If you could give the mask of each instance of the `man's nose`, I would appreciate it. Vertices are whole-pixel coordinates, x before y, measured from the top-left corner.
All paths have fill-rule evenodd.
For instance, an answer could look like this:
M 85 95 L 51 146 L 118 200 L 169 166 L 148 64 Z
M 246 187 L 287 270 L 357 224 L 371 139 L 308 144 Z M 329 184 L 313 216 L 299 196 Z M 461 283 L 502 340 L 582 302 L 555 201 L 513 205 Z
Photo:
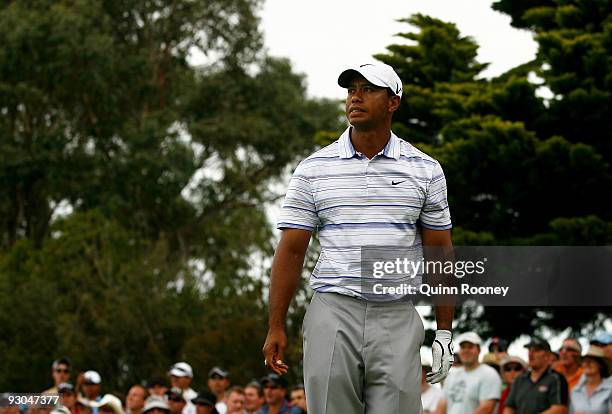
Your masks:
M 351 97 L 351 102 L 361 102 L 362 100 L 362 91 L 360 90 L 356 90 Z

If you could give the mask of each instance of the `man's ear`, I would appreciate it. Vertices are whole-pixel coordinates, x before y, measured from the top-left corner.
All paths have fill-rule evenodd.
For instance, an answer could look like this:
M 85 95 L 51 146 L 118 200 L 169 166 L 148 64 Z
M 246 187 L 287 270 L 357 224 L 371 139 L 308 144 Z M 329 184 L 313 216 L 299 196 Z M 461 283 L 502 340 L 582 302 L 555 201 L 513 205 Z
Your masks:
M 389 112 L 395 112 L 399 107 L 401 103 L 401 99 L 399 96 L 395 95 L 390 97 L 389 98 L 389 104 L 388 108 Z

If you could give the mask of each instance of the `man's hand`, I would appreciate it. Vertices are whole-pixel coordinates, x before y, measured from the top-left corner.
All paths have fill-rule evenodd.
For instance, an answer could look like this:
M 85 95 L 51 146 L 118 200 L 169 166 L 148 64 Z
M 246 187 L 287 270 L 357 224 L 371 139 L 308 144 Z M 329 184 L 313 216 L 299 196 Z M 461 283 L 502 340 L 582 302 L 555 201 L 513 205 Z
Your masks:
M 452 345 L 452 333 L 448 330 L 436 330 L 436 335 L 432 347 L 432 371 L 428 373 L 426 379 L 428 383 L 433 384 L 442 381 L 448 374 L 454 360 Z
M 274 372 L 279 375 L 285 374 L 289 368 L 283 361 L 283 354 L 287 344 L 287 338 L 284 330 L 277 328 L 270 328 L 268 332 L 266 340 L 262 350 L 265 358 L 264 363 L 268 367 Z

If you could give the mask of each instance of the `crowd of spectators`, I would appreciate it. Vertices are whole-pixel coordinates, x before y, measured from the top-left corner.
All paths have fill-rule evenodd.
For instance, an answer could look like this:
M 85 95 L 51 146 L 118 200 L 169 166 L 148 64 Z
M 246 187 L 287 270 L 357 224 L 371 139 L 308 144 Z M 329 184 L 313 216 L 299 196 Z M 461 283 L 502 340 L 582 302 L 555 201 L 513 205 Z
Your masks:
M 612 414 L 612 334 L 606 333 L 592 339 L 586 353 L 576 338 L 566 338 L 556 353 L 545 339 L 534 337 L 525 345 L 528 351 L 528 361 L 508 353 L 508 342 L 500 338 L 493 338 L 489 341 L 488 352 L 480 359 L 483 340 L 474 332 L 465 332 L 456 337 L 455 363 L 443 385 L 430 385 L 425 382 L 425 375 L 431 368 L 430 364 L 422 362 L 421 396 L 424 414 Z M 144 384 L 135 384 L 128 389 L 123 401 L 116 395 L 102 392 L 102 377 L 97 371 L 89 370 L 78 375 L 75 382 L 71 382 L 72 366 L 67 358 L 55 360 L 51 366 L 54 385 L 42 394 L 59 395 L 58 404 L 53 408 L 38 407 L 34 413 L 31 408 L 5 408 L 1 414 L 305 414 L 307 409 L 304 385 L 289 386 L 286 379 L 273 373 L 243 386 L 231 385 L 228 370 L 215 366 L 208 372 L 207 389 L 197 392 L 191 388 L 194 372 L 188 362 L 177 362 L 169 369 L 167 377 L 152 378 Z

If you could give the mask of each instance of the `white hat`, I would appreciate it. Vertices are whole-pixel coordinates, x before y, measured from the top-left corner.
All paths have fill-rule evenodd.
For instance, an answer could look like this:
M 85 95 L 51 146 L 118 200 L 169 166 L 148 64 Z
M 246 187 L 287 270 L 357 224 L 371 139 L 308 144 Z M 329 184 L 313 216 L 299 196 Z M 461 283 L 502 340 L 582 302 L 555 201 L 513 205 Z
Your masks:
M 169 372 L 170 375 L 178 377 L 188 377 L 192 378 L 193 376 L 193 372 L 192 368 L 188 363 L 184 362 L 176 362 L 171 368 Z
M 111 394 L 106 394 L 98 401 L 90 401 L 89 406 L 96 408 L 101 408 L 99 407 L 107 406 L 112 409 L 115 414 L 124 414 L 121 400 L 117 397 Z
M 156 395 L 154 395 L 147 398 L 145 401 L 145 403 L 141 413 L 145 413 L 155 408 L 161 409 L 166 411 L 170 411 L 169 406 L 165 399 Z
M 392 67 L 386 64 L 379 62 L 372 62 L 348 68 L 341 73 L 338 79 L 338 83 L 341 87 L 346 88 L 350 87 L 350 82 L 356 73 L 360 74 L 368 81 L 374 85 L 391 89 L 395 95 L 401 97 L 403 92 L 402 81 Z
M 459 345 L 463 342 L 467 342 L 480 346 L 482 345 L 482 341 L 478 334 L 474 332 L 464 332 L 457 337 L 455 341 Z
M 101 382 L 101 377 L 99 373 L 97 371 L 89 370 L 84 373 L 84 381 L 85 383 L 94 384 L 100 384 Z
M 56 406 L 51 412 L 51 414 L 71 414 L 70 410 L 67 407 L 63 406 Z

